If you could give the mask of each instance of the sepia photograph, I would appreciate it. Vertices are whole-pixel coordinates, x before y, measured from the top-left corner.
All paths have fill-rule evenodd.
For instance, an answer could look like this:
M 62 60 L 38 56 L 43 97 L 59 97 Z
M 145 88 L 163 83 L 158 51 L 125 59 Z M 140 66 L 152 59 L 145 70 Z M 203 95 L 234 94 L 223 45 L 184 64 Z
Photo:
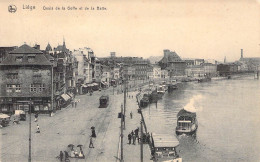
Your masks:
M 201 162 L 260 162 L 260 84 L 259 78 L 260 68 L 260 0 L 131 0 L 125 1 L 109 0 L 1 0 L 0 6 L 0 162 Z

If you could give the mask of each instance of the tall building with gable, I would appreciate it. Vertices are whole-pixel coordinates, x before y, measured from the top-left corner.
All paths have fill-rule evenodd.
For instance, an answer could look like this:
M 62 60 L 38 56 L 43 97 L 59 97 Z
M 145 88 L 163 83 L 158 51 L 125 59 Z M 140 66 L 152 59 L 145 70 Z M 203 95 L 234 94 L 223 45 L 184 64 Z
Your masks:
M 25 44 L 10 52 L 4 60 L 0 64 L 0 74 L 1 78 L 0 87 L 0 112 L 11 113 L 15 110 L 21 110 L 28 111 L 30 106 L 33 112 L 49 112 L 53 110 L 53 86 L 52 82 L 53 70 L 53 65 L 45 56 L 42 52 L 29 46 Z

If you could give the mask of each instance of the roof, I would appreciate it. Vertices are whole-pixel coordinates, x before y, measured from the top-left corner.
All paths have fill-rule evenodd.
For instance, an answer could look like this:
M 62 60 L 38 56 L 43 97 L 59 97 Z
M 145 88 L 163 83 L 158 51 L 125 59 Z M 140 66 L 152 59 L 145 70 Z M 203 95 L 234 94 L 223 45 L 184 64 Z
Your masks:
M 31 47 L 25 44 L 23 45 L 11 52 L 10 53 L 2 62 L 0 65 L 35 65 L 52 65 L 50 61 L 46 58 L 42 52 Z M 34 60 L 31 62 L 28 61 L 28 57 L 30 56 L 34 56 Z M 17 57 L 23 58 L 22 59 L 21 63 L 16 61 Z
M 253 57 L 249 58 L 240 58 L 240 60 L 239 61 L 252 63 L 255 64 L 260 64 L 260 57 Z
M 178 117 L 181 116 L 186 116 L 194 118 L 196 118 L 196 113 L 194 112 L 190 112 L 183 109 L 179 111 L 177 115 Z
M 52 51 L 52 48 L 50 44 L 48 42 L 48 45 L 46 47 L 46 51 Z
M 182 60 L 176 52 L 168 52 L 170 53 L 166 53 L 168 54 L 162 58 L 159 62 L 163 63 L 172 62 L 186 62 Z
M 179 141 L 178 140 L 175 136 L 168 134 L 154 134 L 153 132 L 152 136 L 154 143 L 154 147 L 175 147 L 179 145 Z
M 28 44 L 25 44 L 16 49 L 10 52 L 9 54 L 42 54 L 44 53 L 40 51 L 27 45 Z

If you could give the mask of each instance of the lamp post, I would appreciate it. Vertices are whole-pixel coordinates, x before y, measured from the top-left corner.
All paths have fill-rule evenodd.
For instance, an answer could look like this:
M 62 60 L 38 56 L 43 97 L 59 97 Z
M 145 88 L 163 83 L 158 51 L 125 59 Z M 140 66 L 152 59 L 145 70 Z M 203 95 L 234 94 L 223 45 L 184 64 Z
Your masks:
M 31 101 L 29 101 L 29 153 L 28 162 L 31 162 Z

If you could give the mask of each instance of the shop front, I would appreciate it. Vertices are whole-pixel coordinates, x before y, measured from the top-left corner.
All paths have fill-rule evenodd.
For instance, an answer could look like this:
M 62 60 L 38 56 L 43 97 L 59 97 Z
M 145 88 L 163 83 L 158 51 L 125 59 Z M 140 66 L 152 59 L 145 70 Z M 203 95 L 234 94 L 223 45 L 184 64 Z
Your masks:
M 63 94 L 59 97 L 58 96 L 57 101 L 59 104 L 60 109 L 61 108 L 65 108 L 66 107 L 71 103 L 72 97 L 71 95 L 73 94 L 70 95 L 66 93 L 65 93 Z
M 101 88 L 108 88 L 108 83 L 104 81 L 101 81 Z
M 49 97 L 43 97 L 41 98 L 33 98 L 33 105 L 32 112 L 43 113 L 50 113 L 48 112 L 52 111 L 51 102 L 51 98 Z

